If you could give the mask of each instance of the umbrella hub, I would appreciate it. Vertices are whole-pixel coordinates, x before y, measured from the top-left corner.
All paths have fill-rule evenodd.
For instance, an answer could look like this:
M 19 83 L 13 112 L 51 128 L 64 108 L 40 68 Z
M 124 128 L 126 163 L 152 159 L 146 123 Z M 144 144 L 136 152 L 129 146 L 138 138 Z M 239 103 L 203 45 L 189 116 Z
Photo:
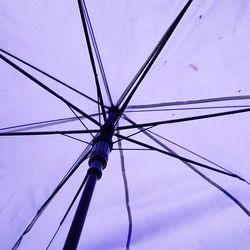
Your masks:
M 94 173 L 98 176 L 98 179 L 100 179 L 102 175 L 102 171 L 107 165 L 109 153 L 111 152 L 112 148 L 112 143 L 113 145 L 112 139 L 114 132 L 114 125 L 111 123 L 106 122 L 105 124 L 101 126 L 100 132 L 97 137 L 93 140 L 93 145 L 90 156 L 89 163 L 89 172 Z

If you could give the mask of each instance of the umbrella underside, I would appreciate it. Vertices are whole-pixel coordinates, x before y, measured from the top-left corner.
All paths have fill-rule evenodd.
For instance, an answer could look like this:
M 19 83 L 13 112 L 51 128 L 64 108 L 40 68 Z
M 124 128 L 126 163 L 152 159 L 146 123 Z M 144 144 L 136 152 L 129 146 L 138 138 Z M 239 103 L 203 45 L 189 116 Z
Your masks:
M 0 162 L 1 210 L 0 249 L 62 249 L 68 234 L 85 182 L 89 176 L 88 161 L 92 159 L 95 146 L 104 143 L 106 149 L 112 148 L 108 159 L 102 153 L 93 159 L 108 165 L 103 171 L 103 176 L 97 183 L 83 231 L 77 249 L 249 249 L 250 228 L 249 223 L 250 211 L 248 163 L 250 159 L 248 152 L 250 133 L 248 128 L 250 105 L 249 65 L 250 59 L 249 4 L 247 0 L 237 1 L 172 1 L 168 0 L 150 1 L 64 1 L 13 0 L 0 2 L 0 67 L 1 73 L 0 96 L 1 100 L 0 143 L 1 147 Z

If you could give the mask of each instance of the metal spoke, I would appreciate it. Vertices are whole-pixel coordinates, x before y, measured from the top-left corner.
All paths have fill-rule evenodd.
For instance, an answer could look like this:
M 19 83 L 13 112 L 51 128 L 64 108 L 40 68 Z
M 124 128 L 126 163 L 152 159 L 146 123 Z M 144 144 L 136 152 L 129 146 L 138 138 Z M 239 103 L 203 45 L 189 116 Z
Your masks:
M 143 127 L 152 126 L 156 126 L 166 124 L 177 123 L 190 121 L 208 119 L 206 118 L 211 118 L 225 116 L 236 114 L 245 113 L 250 111 L 250 108 L 246 108 L 248 109 L 244 109 L 229 111 L 225 112 L 215 113 L 197 116 L 188 117 L 176 119 L 161 121 L 152 122 L 137 124 L 125 126 L 118 127 L 115 129 L 119 130 L 123 130 L 136 128 Z
M 107 95 L 109 100 L 110 105 L 113 106 L 112 98 L 110 92 L 106 76 L 102 62 L 99 50 L 97 44 L 96 40 L 92 26 L 89 16 L 88 11 L 84 0 L 83 3 L 83 8 L 86 19 L 88 30 L 89 28 L 90 38 L 91 36 L 92 45 L 93 45 L 97 60 L 98 64 L 101 74 L 104 85 L 106 92 Z
M 154 63 L 160 53 L 172 35 L 181 20 L 193 1 L 189 0 L 184 7 L 170 26 L 167 30 L 158 44 L 148 58 L 136 75 L 132 80 L 119 99 L 116 105 L 119 106 L 124 102 L 121 108 L 121 109 L 120 113 L 121 115 L 128 105 L 132 97 L 141 83 L 144 78 Z
M 48 250 L 56 236 L 64 222 L 66 218 L 73 206 L 75 202 L 83 188 L 86 182 L 87 178 L 87 174 L 86 174 L 80 186 L 77 191 L 68 208 L 60 222 L 58 227 L 50 241 L 46 248 L 46 250 Z
M 99 126 L 100 126 L 99 122 L 98 122 L 86 113 L 67 100 L 63 97 L 58 94 L 40 81 L 27 72 L 11 61 L 1 54 L 0 53 L 0 58 L 3 60 L 18 71 L 34 82 L 41 87 L 51 94 L 58 98 L 59 99 L 67 105 L 79 112 L 79 113 L 87 118 L 95 124 Z
M 127 178 L 125 166 L 125 161 L 123 152 L 122 148 L 122 144 L 120 140 L 118 143 L 118 147 L 120 155 L 121 167 L 123 180 L 125 193 L 126 208 L 128 217 L 128 224 L 129 224 L 128 228 L 128 232 L 126 245 L 126 249 L 128 250 L 130 249 L 130 245 L 132 233 L 133 224 L 132 220 L 132 216 L 130 204 L 129 191 Z
M 85 141 L 75 137 L 67 135 L 68 134 L 61 134 L 64 136 L 77 141 L 90 145 L 91 145 L 91 143 L 87 141 Z
M 218 102 L 231 101 L 250 100 L 250 95 L 244 95 L 240 96 L 233 96 L 223 97 L 213 98 L 194 100 L 182 101 L 168 102 L 149 104 L 135 105 L 131 105 L 127 106 L 127 109 L 139 109 L 150 108 L 154 108 L 170 106 L 187 105 L 198 104 L 209 103 Z
M 37 128 L 41 128 L 55 125 L 60 124 L 62 124 L 70 122 L 73 122 L 78 119 L 75 117 L 70 117 L 66 118 L 63 118 L 50 120 L 37 122 L 30 123 L 17 125 L 13 126 L 6 127 L 0 128 L 0 131 L 10 130 L 18 131 L 27 130 Z M 82 116 L 77 116 L 81 119 L 86 119 L 86 117 Z M 94 117 L 98 115 L 99 114 L 91 114 L 90 116 Z
M 127 137 L 116 133 L 115 135 L 118 137 L 133 143 L 150 149 L 172 157 L 180 160 L 183 161 L 205 168 L 225 175 L 245 181 L 244 179 L 239 176 L 235 174 L 231 174 L 231 173 L 214 168 L 207 165 L 181 156 L 167 152 L 167 151 L 154 147 L 150 145 Z
M 61 189 L 69 179 L 72 176 L 82 163 L 84 161 L 88 158 L 90 151 L 91 147 L 89 146 L 88 145 L 85 149 L 75 162 L 70 169 L 63 178 L 57 186 L 52 193 L 39 209 L 36 214 L 26 228 L 13 247 L 12 250 L 16 250 L 20 244 L 23 238 L 33 227 L 39 218 L 53 199 L 55 196 Z
M 83 126 L 87 131 L 89 131 L 88 127 L 87 127 L 76 113 L 71 107 L 69 107 L 72 112 Z M 90 131 L 90 135 L 92 136 L 93 139 L 95 137 L 93 135 Z
M 152 135 L 148 134 L 150 133 L 172 144 L 179 147 L 180 148 L 202 159 L 228 172 L 232 174 L 234 174 L 229 170 L 204 157 L 182 146 L 176 143 L 175 143 L 168 139 L 156 133 L 149 129 L 152 127 L 150 127 L 147 129 L 140 127 L 138 132 L 128 136 L 129 137 L 133 136 L 135 134 L 139 133 L 143 133 L 152 139 L 153 139 Z M 123 116 L 125 120 L 134 125 L 137 124 L 134 122 L 125 115 Z M 159 145 L 159 141 L 154 137 L 154 138 L 157 142 Z M 163 144 L 164 146 L 166 145 L 164 144 Z
M 114 148 L 111 150 L 115 150 L 130 151 L 153 151 L 153 150 L 145 148 L 124 148 L 124 147 L 120 149 L 118 148 Z M 119 139 L 119 140 L 116 141 L 118 142 L 123 141 Z
M 0 133 L 0 137 L 3 136 L 26 136 L 43 135 L 50 135 L 61 134 L 59 135 L 68 134 L 84 134 L 97 133 L 100 131 L 98 130 L 65 130 L 63 131 L 42 131 L 24 132 L 10 132 Z
M 187 151 L 204 160 L 220 168 L 228 173 L 229 173 L 235 176 L 238 176 L 239 179 L 250 185 L 250 184 L 248 181 L 241 177 L 235 174 L 231 171 L 201 156 L 179 145 L 167 139 L 162 136 L 157 134 L 150 130 L 149 131 L 150 127 L 146 129 L 142 127 L 140 127 L 138 132 L 128 136 L 126 137 L 128 138 L 134 135 L 135 134 L 139 133 L 139 132 L 144 134 L 158 144 L 164 148 L 166 147 L 168 148 L 167 146 L 157 139 L 151 134 L 153 134 L 161 138 L 162 139 L 167 141 Z M 130 119 L 125 115 L 124 114 L 123 118 L 130 123 L 134 125 L 136 125 L 136 123 Z M 175 152 L 173 153 L 176 155 L 177 155 Z M 167 150 L 170 151 L 172 150 Z
M 125 137 L 129 138 L 141 133 L 143 132 L 141 131 L 145 131 L 148 130 L 154 126 L 150 126 L 152 127 L 142 128 L 142 129 L 131 134 Z M 122 138 L 118 139 L 117 141 L 114 141 L 114 144 L 119 142 L 120 141 L 121 141 L 125 139 L 120 139 Z M 119 132 L 119 129 L 117 129 L 117 132 Z
M 97 101 L 89 96 L 74 88 L 62 81 L 55 77 L 50 74 L 47 73 L 43 70 L 42 70 L 35 66 L 14 55 L 7 51 L 0 48 L 0 51 L 6 54 L 11 57 L 35 70 L 48 77 L 52 79 L 58 83 L 64 86 L 81 95 L 87 99 L 95 103 L 99 104 L 98 101 Z
M 23 124 L 12 126 L 0 128 L 0 131 L 9 130 L 19 131 L 24 130 L 32 129 L 37 128 L 42 128 L 48 126 L 52 126 L 58 124 L 70 122 L 74 121 L 78 118 L 74 117 L 70 117 L 66 118 L 63 118 L 51 120 L 49 120 L 37 122 Z
M 100 101 L 100 105 L 102 110 L 102 114 L 103 116 L 105 122 L 106 120 L 106 113 L 104 105 L 103 99 L 99 82 L 94 59 L 90 41 L 88 31 L 84 13 L 84 7 L 82 1 L 83 0 L 78 0 L 78 5 L 81 17 L 83 27 L 86 41 L 90 59 L 92 68 L 94 75 L 97 90 L 97 94 Z
M 228 172 L 233 174 L 233 172 L 212 161 L 192 151 L 172 141 L 154 132 L 150 130 L 146 130 L 150 133 L 170 143 L 173 145 L 174 145 L 194 155 L 214 165 L 215 166 L 216 166 Z
M 185 161 L 186 160 L 181 160 L 183 163 L 196 173 L 210 184 L 216 188 L 220 191 L 225 195 L 233 202 L 249 217 L 250 217 L 250 211 L 235 197 L 233 195 L 218 184 L 212 180 L 196 168 L 189 162 Z M 179 156 L 175 151 L 168 147 L 146 131 L 142 130 L 144 128 L 140 128 L 144 134 L 150 138 L 170 153 L 174 155 Z M 240 179 L 245 182 L 249 185 L 249 182 L 241 178 Z
M 157 112 L 174 111 L 184 111 L 195 110 L 220 109 L 243 108 L 250 108 L 250 105 L 236 105 L 232 106 L 213 106 L 199 107 L 181 108 L 170 108 L 154 109 L 156 108 L 148 109 L 139 109 L 125 110 L 124 113 L 140 113 Z

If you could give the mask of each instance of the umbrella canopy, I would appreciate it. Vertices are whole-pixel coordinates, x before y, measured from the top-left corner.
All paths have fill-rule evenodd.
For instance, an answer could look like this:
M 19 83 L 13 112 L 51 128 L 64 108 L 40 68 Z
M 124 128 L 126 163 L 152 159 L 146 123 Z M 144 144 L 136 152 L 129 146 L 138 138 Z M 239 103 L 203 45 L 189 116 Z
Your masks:
M 194 1 L 177 0 L 111 1 L 68 1 L 9 0 L 0 2 L 0 65 L 1 73 L 0 96 L 1 100 L 0 113 L 1 150 L 0 157 L 0 222 L 0 249 L 62 249 L 80 197 L 72 202 L 81 185 L 88 168 L 88 159 L 94 137 L 100 132 L 100 125 L 104 124 L 112 107 L 118 107 L 120 111 L 116 117 L 112 148 L 107 166 L 97 184 L 78 249 L 249 249 L 250 218 L 249 155 L 247 151 L 249 146 L 250 76 L 250 45 L 249 18 L 250 6 L 248 0 Z

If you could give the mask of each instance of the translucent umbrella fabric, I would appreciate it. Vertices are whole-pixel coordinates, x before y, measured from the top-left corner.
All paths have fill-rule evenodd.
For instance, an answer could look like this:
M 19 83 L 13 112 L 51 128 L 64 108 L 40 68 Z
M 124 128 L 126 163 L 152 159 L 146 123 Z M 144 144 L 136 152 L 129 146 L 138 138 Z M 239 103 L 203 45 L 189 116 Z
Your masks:
M 128 228 L 132 229 L 130 249 L 249 249 L 249 213 L 250 205 L 248 181 L 250 177 L 248 168 L 249 156 L 248 151 L 250 134 L 248 126 L 249 116 L 247 112 L 190 121 L 159 125 L 135 135 L 130 138 L 167 152 L 177 153 L 181 156 L 217 169 L 225 168 L 246 181 L 235 178 L 182 161 L 163 154 L 128 141 L 122 139 L 123 159 L 116 137 L 107 168 L 97 185 L 78 249 L 125 249 L 128 236 Z M 248 109 L 250 92 L 249 78 L 250 52 L 249 12 L 250 8 L 248 1 L 211 1 L 193 1 L 193 2 L 131 100 L 117 127 L 161 121 Z M 99 113 L 96 103 L 73 90 L 83 93 L 92 99 L 97 100 L 95 81 L 90 62 L 77 1 L 0 1 L 0 53 L 88 115 Z M 64 176 L 92 139 L 91 133 L 72 135 L 64 134 L 33 136 L 1 136 L 0 173 L 1 249 L 11 249 L 15 244 L 33 218 Z M 187 1 L 111 1 L 85 1 L 107 79 L 113 103 L 116 102 L 167 29 L 184 6 Z M 21 131 L 54 131 L 87 130 L 68 106 L 56 97 L 1 60 L 1 91 L 0 121 L 1 133 Z M 58 193 L 28 233 L 24 235 L 18 249 L 45 249 L 61 221 L 87 170 L 86 160 Z M 51 244 L 49 249 L 62 249 L 76 207 L 76 203 Z M 10 56 L 7 52 L 27 62 L 69 85 L 70 89 Z M 126 205 L 121 163 L 125 166 L 129 191 L 129 201 Z M 17 125 L 56 120 L 63 119 L 59 121 L 23 127 L 3 129 Z M 99 127 L 88 119 L 82 119 L 86 128 L 94 130 Z M 119 131 L 124 137 L 137 132 L 139 127 Z M 101 87 L 105 106 L 111 106 L 103 83 Z M 132 222 L 129 227 L 127 211 L 128 206 L 131 210 Z M 101 73 L 98 68 L 98 76 L 101 83 Z M 83 115 L 74 110 L 78 116 Z M 98 120 L 98 114 L 93 118 Z

